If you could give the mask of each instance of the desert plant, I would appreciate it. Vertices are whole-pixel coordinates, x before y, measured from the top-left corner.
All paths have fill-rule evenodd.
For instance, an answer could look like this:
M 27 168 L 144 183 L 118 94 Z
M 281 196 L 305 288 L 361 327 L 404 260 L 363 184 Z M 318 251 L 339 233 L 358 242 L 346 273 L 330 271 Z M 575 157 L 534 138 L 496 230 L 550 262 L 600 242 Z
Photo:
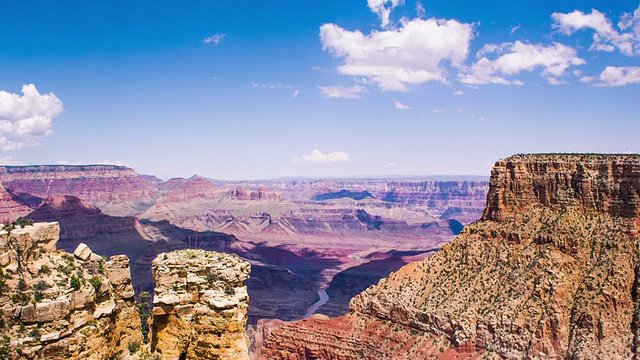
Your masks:
M 139 294 L 139 302 L 137 305 L 139 311 L 141 323 L 141 330 L 145 344 L 148 340 L 149 327 L 148 320 L 151 315 L 151 310 L 149 300 L 150 302 L 151 295 L 148 291 L 144 291 Z
M 81 282 L 79 278 L 74 275 L 72 275 L 69 283 L 71 287 L 75 290 L 77 290 L 80 288 L 81 284 Z
M 98 276 L 94 276 L 88 280 L 89 282 L 94 288 L 96 292 L 96 294 L 99 298 L 102 294 L 101 291 L 102 281 Z

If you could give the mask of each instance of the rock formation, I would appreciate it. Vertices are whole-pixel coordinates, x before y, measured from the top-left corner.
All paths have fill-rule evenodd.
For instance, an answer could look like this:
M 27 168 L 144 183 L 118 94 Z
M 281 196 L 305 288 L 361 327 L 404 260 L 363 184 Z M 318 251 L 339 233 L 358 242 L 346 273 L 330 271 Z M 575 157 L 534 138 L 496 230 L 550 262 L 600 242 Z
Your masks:
M 316 358 L 365 359 L 497 357 L 511 359 L 531 358 L 548 359 L 630 359 L 640 356 L 640 270 L 639 231 L 640 157 L 619 155 L 519 155 L 497 162 L 492 172 L 489 194 L 483 219 L 465 228 L 457 238 L 427 260 L 409 264 L 352 299 L 347 316 L 327 320 L 313 319 L 287 324 L 273 331 L 262 347 L 261 357 L 267 359 L 307 359 Z
M 36 166 L 8 166 L 0 167 L 0 181 L 6 188 L 11 190 L 16 194 L 25 193 L 42 198 L 46 198 L 52 195 L 72 195 L 100 208 L 104 212 L 110 215 L 121 216 L 136 215 L 150 207 L 159 196 L 159 191 L 148 177 L 141 177 L 132 169 L 123 166 L 103 165 L 83 165 L 79 166 L 67 165 L 40 165 Z
M 153 262 L 153 272 L 156 285 L 152 311 L 154 315 L 151 331 L 151 350 L 166 359 L 248 359 L 248 341 L 245 331 L 249 301 L 246 287 L 243 282 L 249 277 L 250 265 L 237 256 L 192 249 L 187 249 L 159 255 Z
M 95 254 L 85 245 L 80 245 L 73 255 L 57 250 L 59 227 L 57 223 L 38 223 L 22 227 L 18 226 L 8 232 L 4 230 L 0 231 L 0 268 L 2 272 L 0 283 L 0 305 L 2 312 L 1 319 L 3 326 L 0 348 L 9 359 L 96 359 L 111 358 L 126 352 L 130 342 L 139 342 L 143 339 L 140 330 L 140 319 L 134 296 L 129 270 L 128 258 L 115 256 L 108 261 Z
M 250 265 L 236 256 L 200 250 L 184 250 L 163 254 L 154 261 L 154 274 L 157 285 L 153 309 L 151 346 L 143 344 L 140 312 L 134 296 L 129 260 L 125 255 L 114 255 L 108 260 L 96 254 L 85 244 L 79 244 L 72 254 L 57 249 L 60 228 L 57 223 L 37 223 L 30 225 L 25 223 L 0 231 L 0 358 L 7 359 L 152 359 L 154 350 L 158 359 L 248 359 L 247 339 L 245 329 L 249 299 L 243 281 L 249 277 Z

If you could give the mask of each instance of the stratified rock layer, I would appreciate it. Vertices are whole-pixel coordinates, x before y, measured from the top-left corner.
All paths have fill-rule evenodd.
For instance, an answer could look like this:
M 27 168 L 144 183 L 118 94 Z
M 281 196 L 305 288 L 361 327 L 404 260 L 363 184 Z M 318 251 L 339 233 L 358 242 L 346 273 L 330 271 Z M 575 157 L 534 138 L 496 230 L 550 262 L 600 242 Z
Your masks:
M 128 259 L 124 257 L 114 257 L 107 261 L 93 253 L 87 246 L 79 246 L 75 256 L 56 249 L 59 233 L 58 223 L 37 223 L 32 226 L 17 227 L 9 232 L 0 230 L 0 268 L 4 277 L 0 280 L 0 294 L 2 347 L 9 359 L 99 359 L 112 358 L 127 353 L 129 342 L 141 342 L 140 319 L 131 282 Z
M 6 188 L 11 190 L 16 194 L 25 193 L 42 198 L 46 198 L 52 195 L 73 195 L 99 208 L 105 213 L 115 216 L 126 216 L 138 214 L 150 207 L 160 195 L 158 189 L 146 178 L 142 177 L 132 169 L 123 166 L 103 165 L 35 165 L 33 166 L 8 166 L 0 167 L 0 181 Z
M 640 356 L 640 270 L 638 198 L 640 191 L 640 157 L 618 155 L 519 155 L 497 162 L 492 174 L 488 202 L 483 219 L 465 228 L 460 236 L 427 260 L 407 265 L 354 298 L 348 316 L 327 320 L 314 319 L 285 325 L 273 332 L 265 342 L 261 356 L 266 359 L 309 359 L 314 358 L 365 359 L 461 358 L 482 356 L 515 359 L 529 358 L 548 359 L 631 359 Z M 391 334 L 379 323 L 394 323 L 408 344 L 423 341 L 425 334 L 441 339 L 429 348 L 387 346 L 385 341 Z
M 207 251 L 188 249 L 159 255 L 153 262 L 153 274 L 156 285 L 153 306 L 154 317 L 151 332 L 151 350 L 160 355 L 165 359 L 248 359 L 248 342 L 245 331 L 249 301 L 246 287 L 243 282 L 249 277 L 250 265 L 236 256 Z

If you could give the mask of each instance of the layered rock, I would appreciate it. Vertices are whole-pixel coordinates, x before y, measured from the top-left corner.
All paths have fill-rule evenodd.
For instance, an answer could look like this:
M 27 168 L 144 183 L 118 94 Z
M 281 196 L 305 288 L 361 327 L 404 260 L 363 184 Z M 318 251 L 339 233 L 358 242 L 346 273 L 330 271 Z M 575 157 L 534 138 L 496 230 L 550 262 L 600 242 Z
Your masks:
M 556 209 L 571 207 L 577 207 L 587 212 L 591 211 L 629 218 L 640 218 L 640 155 L 625 155 L 613 156 L 594 154 L 575 154 L 559 156 L 548 154 L 538 155 L 518 155 L 497 162 L 492 170 L 491 185 L 484 215 L 485 219 L 498 221 L 508 219 L 520 209 L 536 204 Z
M 528 358 L 617 359 L 634 358 L 640 355 L 640 305 L 637 294 L 640 290 L 640 246 L 638 207 L 640 157 L 607 155 L 519 155 L 497 162 L 492 174 L 490 191 L 483 219 L 465 228 L 458 237 L 429 259 L 407 265 L 354 298 L 347 316 L 328 320 L 313 319 L 285 325 L 271 333 L 262 350 L 262 358 L 281 359 L 338 358 L 342 359 L 417 358 L 465 358 L 481 356 L 513 359 Z M 401 333 L 406 344 L 426 344 L 415 347 L 384 345 L 396 333 Z M 381 323 L 398 327 L 395 332 L 386 331 Z
M 80 166 L 66 165 L 41 165 L 37 166 L 8 166 L 0 167 L 0 183 L 17 194 L 25 193 L 42 198 L 46 198 L 52 195 L 72 195 L 100 208 L 105 213 L 116 216 L 125 216 L 138 214 L 150 207 L 159 196 L 159 191 L 148 177 L 141 177 L 132 169 L 123 166 L 103 165 L 84 165 Z
M 10 222 L 20 217 L 27 215 L 27 214 L 33 210 L 27 205 L 22 202 L 17 196 L 10 192 L 6 189 L 0 183 L 0 221 L 4 222 L 6 221 Z
M 250 265 L 236 256 L 200 250 L 188 249 L 159 255 L 153 262 L 153 272 L 156 285 L 153 304 L 154 317 L 151 330 L 151 350 L 166 359 L 248 359 L 248 342 L 245 331 L 249 301 L 246 288 L 243 282 L 249 277 Z
M 112 358 L 126 353 L 130 342 L 140 342 L 142 338 L 140 327 L 140 319 L 131 284 L 128 259 L 124 257 L 113 257 L 108 261 L 93 253 L 86 245 L 78 247 L 74 255 L 57 250 L 59 227 L 57 223 L 37 223 L 31 226 L 20 227 L 0 232 L 0 262 L 3 278 L 0 282 L 0 306 L 2 310 L 2 324 L 3 348 L 7 350 L 9 358 L 44 359 L 95 359 Z

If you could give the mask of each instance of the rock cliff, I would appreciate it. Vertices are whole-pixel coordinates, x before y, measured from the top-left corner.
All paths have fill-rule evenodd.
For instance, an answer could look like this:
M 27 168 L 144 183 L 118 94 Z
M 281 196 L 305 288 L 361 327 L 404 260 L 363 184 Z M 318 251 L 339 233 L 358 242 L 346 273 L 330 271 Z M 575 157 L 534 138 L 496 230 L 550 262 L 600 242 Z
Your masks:
M 489 194 L 483 219 L 465 228 L 457 238 L 425 261 L 409 264 L 352 299 L 347 316 L 329 320 L 313 319 L 287 324 L 273 331 L 263 346 L 261 356 L 266 359 L 309 359 L 313 358 L 372 359 L 500 357 L 510 359 L 532 358 L 547 359 L 631 359 L 640 356 L 640 284 L 640 270 L 638 198 L 640 191 L 640 157 L 619 155 L 519 155 L 497 162 L 492 172 Z M 390 342 L 398 335 L 403 339 L 404 347 Z
M 116 216 L 126 216 L 138 214 L 150 207 L 159 196 L 159 191 L 147 177 L 140 176 L 132 169 L 123 166 L 103 165 L 35 165 L 33 166 L 8 166 L 0 167 L 0 181 L 6 188 L 11 190 L 16 194 L 25 193 L 42 198 L 46 198 L 52 195 L 73 195 L 99 208 L 105 213 Z
M 151 350 L 166 359 L 248 359 L 248 341 L 245 331 L 249 301 L 246 287 L 243 282 L 249 277 L 250 265 L 237 256 L 192 249 L 187 249 L 159 255 L 153 262 L 153 272 L 156 285 L 152 311 L 154 315 L 151 331 Z
M 134 296 L 129 270 L 129 262 L 126 257 L 114 256 L 108 261 L 95 254 L 85 245 L 79 246 L 74 255 L 57 250 L 59 227 L 57 223 L 38 223 L 31 226 L 17 227 L 8 231 L 0 230 L 0 268 L 2 272 L 0 283 L 0 305 L 2 312 L 1 320 L 3 327 L 0 347 L 8 359 L 98 359 L 111 358 L 127 352 L 129 342 L 141 341 L 140 319 Z

